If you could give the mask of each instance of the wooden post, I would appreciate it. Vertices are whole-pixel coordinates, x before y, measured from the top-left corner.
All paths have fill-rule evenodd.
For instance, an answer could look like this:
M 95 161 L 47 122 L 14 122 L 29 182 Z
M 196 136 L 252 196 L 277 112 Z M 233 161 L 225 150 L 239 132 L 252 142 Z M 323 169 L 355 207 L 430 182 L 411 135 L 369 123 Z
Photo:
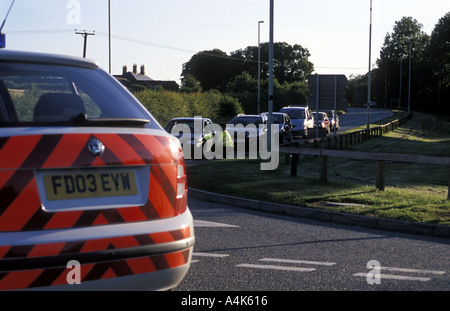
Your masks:
M 327 180 L 327 162 L 328 156 L 321 156 L 320 174 L 320 181 L 322 182 L 326 182 Z
M 376 188 L 381 191 L 384 191 L 385 185 L 385 161 L 381 160 L 378 160 L 377 162 L 376 181 Z
M 291 154 L 290 156 L 291 158 L 291 162 L 290 160 L 291 165 L 290 166 L 291 176 L 297 176 L 297 167 L 299 158 L 299 154 Z
M 290 164 L 290 154 L 286 153 L 284 154 L 285 156 L 285 164 Z
M 447 199 L 450 200 L 450 167 L 449 165 L 449 170 L 448 185 L 448 192 Z

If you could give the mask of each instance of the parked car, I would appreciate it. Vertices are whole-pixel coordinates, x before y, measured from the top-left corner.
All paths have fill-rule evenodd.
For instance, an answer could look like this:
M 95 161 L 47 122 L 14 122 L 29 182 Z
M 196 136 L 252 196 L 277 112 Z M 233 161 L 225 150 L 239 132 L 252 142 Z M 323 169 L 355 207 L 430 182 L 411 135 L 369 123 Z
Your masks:
M 377 105 L 377 103 L 373 101 L 369 101 L 369 106 L 372 107 L 376 107 Z M 364 103 L 364 107 L 367 107 L 367 103 L 368 102 Z
M 190 266 L 194 242 L 193 219 L 187 205 L 185 165 L 179 141 L 166 132 L 146 109 L 116 80 L 93 62 L 80 58 L 4 50 L 0 51 L 0 290 L 38 289 L 71 290 L 164 290 L 173 288 L 183 279 Z
M 293 136 L 292 127 L 292 123 L 288 114 L 284 113 L 277 112 L 273 112 L 273 120 L 274 124 L 278 124 L 279 126 L 279 140 L 280 144 L 284 144 L 283 143 L 292 141 Z M 268 118 L 268 113 L 262 113 L 261 115 L 267 118 Z
M 314 129 L 314 118 L 310 110 L 307 106 L 291 106 L 287 107 L 284 107 L 279 111 L 288 114 L 291 120 L 292 124 L 292 130 L 293 136 L 303 136 L 303 138 L 308 138 L 308 133 Z
M 213 123 L 210 118 L 190 117 L 181 117 L 179 118 L 175 118 L 169 121 L 165 128 L 168 133 L 172 134 L 179 139 L 182 144 L 185 159 L 202 158 L 205 152 L 210 151 L 213 145 L 213 138 L 216 133 L 213 128 Z M 184 129 L 190 133 L 184 133 L 183 128 L 178 125 L 185 125 Z M 185 146 L 190 146 L 188 151 Z
M 246 151 L 251 146 L 254 148 L 258 148 L 260 140 L 264 142 L 267 141 L 263 138 L 267 135 L 267 126 L 262 126 L 267 124 L 267 117 L 260 115 L 250 115 L 240 114 L 235 117 L 226 125 L 226 129 L 231 136 L 233 140 L 235 149 L 241 146 L 245 146 Z M 256 151 L 257 149 L 252 149 Z
M 324 112 L 313 112 L 315 122 L 315 126 L 318 126 L 320 131 L 324 134 L 326 135 L 330 133 L 330 122 L 326 113 Z
M 336 110 L 323 110 L 325 111 L 322 111 L 326 113 L 331 124 L 330 126 L 330 130 L 333 131 L 334 131 L 335 128 L 337 132 L 339 130 L 340 124 L 339 117 Z

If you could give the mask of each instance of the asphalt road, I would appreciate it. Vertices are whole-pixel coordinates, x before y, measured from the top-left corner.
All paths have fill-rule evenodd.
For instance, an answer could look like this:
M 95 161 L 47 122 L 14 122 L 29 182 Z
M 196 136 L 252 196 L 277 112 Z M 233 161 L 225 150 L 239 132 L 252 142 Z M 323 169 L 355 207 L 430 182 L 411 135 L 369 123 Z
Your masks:
M 449 263 L 450 243 L 449 239 L 428 237 L 381 231 L 321 222 L 294 217 L 282 216 L 193 199 L 190 198 L 189 205 L 195 220 L 196 243 L 192 260 L 191 268 L 185 278 L 175 290 L 180 291 L 397 291 L 446 291 L 450 289 Z M 368 267 L 368 263 L 373 260 L 380 265 Z
M 369 115 L 366 108 L 347 108 L 346 112 L 347 113 L 339 116 L 340 120 L 340 128 L 338 132 L 343 132 L 349 130 L 353 128 L 362 126 L 367 124 L 368 120 L 368 114 L 370 117 L 370 122 L 375 122 L 389 117 L 393 114 L 391 110 L 387 109 L 377 108 L 371 108 Z

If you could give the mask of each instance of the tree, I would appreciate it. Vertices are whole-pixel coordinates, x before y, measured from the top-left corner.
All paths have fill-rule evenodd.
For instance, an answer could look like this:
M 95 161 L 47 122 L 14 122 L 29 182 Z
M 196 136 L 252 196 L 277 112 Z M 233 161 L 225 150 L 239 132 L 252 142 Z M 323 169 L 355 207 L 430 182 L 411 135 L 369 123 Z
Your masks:
M 216 89 L 220 91 L 224 91 L 227 85 L 237 74 L 236 64 L 229 57 L 226 53 L 218 49 L 216 49 L 209 51 L 203 51 L 194 55 L 187 63 L 183 64 L 182 79 L 186 79 L 190 76 L 197 80 L 200 84 L 203 90 L 207 91 L 212 89 Z
M 408 92 L 409 52 L 411 44 L 412 58 L 412 74 L 414 78 L 411 88 L 415 93 L 415 95 L 419 95 L 420 87 L 426 78 L 422 66 L 422 61 L 425 56 L 425 51 L 430 39 L 428 35 L 422 31 L 423 26 L 416 20 L 411 17 L 403 17 L 401 20 L 396 22 L 391 34 L 387 34 L 380 52 L 380 57 L 377 61 L 377 68 L 375 72 L 373 87 L 373 94 L 381 101 L 387 100 L 388 108 L 392 100 L 398 105 L 399 97 L 402 103 L 401 106 L 405 108 Z M 416 96 L 415 104 L 418 104 Z M 400 80 L 402 81 L 400 86 Z
M 227 88 L 227 92 L 239 93 L 243 93 L 256 92 L 257 90 L 257 80 L 251 76 L 248 72 L 243 72 L 235 77 L 229 84 Z
M 431 35 L 430 42 L 427 48 L 427 68 L 430 70 L 428 82 L 428 86 L 431 96 L 436 104 L 436 111 L 438 112 L 445 111 L 450 112 L 450 107 L 448 103 L 450 99 L 450 11 L 438 21 Z M 447 107 L 442 105 L 447 102 Z
M 346 96 L 346 100 L 351 103 L 355 105 L 360 105 L 364 104 L 367 100 L 368 77 L 368 74 L 362 75 L 350 75 L 346 88 L 347 92 Z
M 220 91 L 225 91 L 230 83 L 245 72 L 256 81 L 258 68 L 258 48 L 255 46 L 250 46 L 242 50 L 238 50 L 227 55 L 226 53 L 218 49 L 200 52 L 194 55 L 187 63 L 183 64 L 182 76 L 182 80 L 186 79 L 190 76 L 196 79 L 200 84 L 203 90 L 207 91 L 211 89 L 216 89 Z M 308 50 L 297 44 L 292 46 L 284 42 L 274 44 L 274 77 L 281 83 L 292 83 L 298 81 L 304 81 L 313 70 L 313 65 L 309 60 L 310 54 Z M 268 78 L 268 66 L 269 44 L 265 43 L 261 45 L 261 79 Z
M 200 82 L 196 79 L 190 74 L 188 74 L 182 78 L 181 81 L 181 91 L 186 92 L 201 92 L 202 90 Z
M 307 49 L 298 44 L 290 45 L 285 42 L 274 43 L 274 77 L 281 83 L 285 82 L 290 83 L 298 81 L 303 81 L 313 72 L 314 68 L 313 64 L 309 60 L 310 54 Z M 245 49 L 232 52 L 231 56 L 236 58 L 245 59 L 246 61 L 243 66 L 243 71 L 247 72 L 257 79 L 258 47 L 256 46 L 250 46 Z M 262 43 L 260 49 L 261 61 L 263 64 L 261 67 L 261 77 L 268 77 L 268 69 L 269 43 Z

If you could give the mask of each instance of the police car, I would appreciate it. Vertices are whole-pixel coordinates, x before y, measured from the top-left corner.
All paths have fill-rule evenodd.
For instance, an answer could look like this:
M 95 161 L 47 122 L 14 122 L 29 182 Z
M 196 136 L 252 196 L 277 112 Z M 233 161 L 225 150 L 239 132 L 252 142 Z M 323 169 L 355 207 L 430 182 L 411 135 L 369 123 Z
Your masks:
M 179 141 L 166 132 L 151 115 L 122 85 L 92 62 L 85 59 L 35 53 L 0 50 L 0 290 L 34 289 L 129 290 L 141 289 L 158 290 L 172 289 L 181 281 L 189 269 L 195 240 L 192 216 L 187 205 L 187 191 L 185 165 Z

